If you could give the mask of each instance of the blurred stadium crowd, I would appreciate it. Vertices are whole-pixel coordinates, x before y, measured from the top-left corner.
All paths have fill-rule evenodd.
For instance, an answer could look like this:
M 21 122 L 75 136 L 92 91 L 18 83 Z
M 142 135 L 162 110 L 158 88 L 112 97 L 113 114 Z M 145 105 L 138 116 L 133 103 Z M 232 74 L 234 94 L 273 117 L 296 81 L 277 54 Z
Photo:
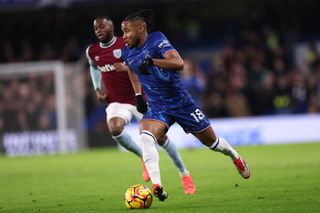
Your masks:
M 56 129 L 56 110 L 53 83 L 53 75 L 44 75 L 42 76 L 31 76 L 18 79 L 8 80 L 1 80 L 0 88 L 1 92 L 0 113 L 0 133 L 6 132 L 21 131 L 43 130 Z
M 288 11 L 280 10 L 253 10 L 241 19 L 231 18 L 227 15 L 210 23 L 210 18 L 205 19 L 198 14 L 209 15 L 205 5 L 198 11 L 196 15 L 182 18 L 183 9 L 163 6 L 166 10 L 167 18 L 162 17 L 155 21 L 159 29 L 165 32 L 168 37 L 182 55 L 186 63 L 180 74 L 184 84 L 209 117 L 223 117 L 299 113 L 311 113 L 320 112 L 320 54 L 315 42 L 320 34 L 306 39 L 302 32 L 310 25 L 310 20 L 304 16 L 307 12 L 299 16 L 288 18 Z M 108 10 L 94 8 L 90 14 L 83 15 L 83 8 L 74 11 L 70 9 L 60 10 L 50 10 L 48 15 L 43 11 L 33 14 L 27 12 L 17 18 L 7 19 L 0 26 L 0 63 L 7 63 L 46 60 L 61 60 L 65 62 L 78 62 L 86 64 L 85 51 L 87 45 L 95 41 L 92 26 L 93 17 Z M 4 130 L 6 119 L 14 120 L 21 130 L 26 128 L 33 129 L 32 125 L 37 125 L 37 128 L 55 128 L 55 122 L 52 113 L 55 106 L 52 91 L 52 76 L 44 76 L 39 78 L 1 81 L 0 90 L 0 132 Z M 104 107 L 98 103 L 92 88 L 87 64 L 83 70 L 79 70 L 79 75 L 84 74 L 86 91 L 85 95 L 87 122 L 89 128 L 101 129 L 105 132 L 104 119 Z M 307 51 L 303 62 L 298 64 L 294 56 L 294 50 L 298 42 L 304 39 L 307 44 Z M 118 28 L 125 13 L 117 14 L 111 12 L 110 16 L 115 18 L 115 24 Z M 37 122 L 32 124 L 27 124 L 28 117 L 32 117 L 34 112 L 41 114 Z M 8 17 L 8 13 L 0 13 L 0 17 Z M 309 27 L 310 34 L 318 32 L 311 32 L 315 28 Z M 6 125 L 6 131 L 10 131 L 10 127 Z M 117 28 L 117 34 L 122 35 Z M 294 9 L 290 13 L 296 13 Z

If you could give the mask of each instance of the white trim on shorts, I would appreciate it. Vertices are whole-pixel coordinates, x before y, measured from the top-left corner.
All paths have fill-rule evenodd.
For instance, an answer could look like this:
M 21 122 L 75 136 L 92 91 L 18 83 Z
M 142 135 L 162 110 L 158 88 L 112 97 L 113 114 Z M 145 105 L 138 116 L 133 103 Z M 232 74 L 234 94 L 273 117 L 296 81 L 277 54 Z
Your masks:
M 137 110 L 135 105 L 123 103 L 113 102 L 108 105 L 105 110 L 106 114 L 107 122 L 111 119 L 115 117 L 117 117 L 122 118 L 125 122 L 126 126 L 131 120 L 133 116 L 138 123 L 142 118 L 144 116 L 139 112 Z
M 143 120 L 157 121 L 163 124 L 167 127 L 167 132 L 169 130 L 170 126 L 167 126 L 169 125 L 165 122 L 159 119 L 151 118 L 144 118 Z

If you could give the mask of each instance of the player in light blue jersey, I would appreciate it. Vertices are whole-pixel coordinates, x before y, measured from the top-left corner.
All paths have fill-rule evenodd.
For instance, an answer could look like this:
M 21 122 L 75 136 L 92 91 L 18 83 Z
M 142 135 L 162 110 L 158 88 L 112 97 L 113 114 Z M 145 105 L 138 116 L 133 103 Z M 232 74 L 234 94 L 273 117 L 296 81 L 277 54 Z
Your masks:
M 217 137 L 207 118 L 196 104 L 181 82 L 178 71 L 183 68 L 183 61 L 178 53 L 171 44 L 163 33 L 159 32 L 150 33 L 150 27 L 152 24 L 153 13 L 148 10 L 144 10 L 128 15 L 124 20 L 121 25 L 124 40 L 127 46 L 123 51 L 122 56 L 129 68 L 129 74 L 130 78 L 133 83 L 140 83 L 147 97 L 148 105 L 148 109 L 140 123 L 140 139 L 142 146 L 144 161 L 153 184 L 153 193 L 160 201 L 164 201 L 168 196 L 163 187 L 161 182 L 159 164 L 159 156 L 155 145 L 157 140 L 165 134 L 173 123 L 177 122 L 187 133 L 191 133 L 210 149 L 224 154 L 230 156 L 241 176 L 246 179 L 250 177 L 250 172 L 246 163 L 236 150 L 235 151 L 225 139 Z

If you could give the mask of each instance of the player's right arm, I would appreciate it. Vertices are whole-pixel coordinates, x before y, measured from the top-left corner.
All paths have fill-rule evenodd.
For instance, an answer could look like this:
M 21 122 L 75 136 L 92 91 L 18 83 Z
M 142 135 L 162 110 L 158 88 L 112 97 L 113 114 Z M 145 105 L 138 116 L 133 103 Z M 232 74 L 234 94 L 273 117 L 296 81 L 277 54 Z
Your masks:
M 115 70 L 118 72 L 127 72 L 129 76 L 132 86 L 134 90 L 135 94 L 141 94 L 141 85 L 139 80 L 135 73 L 124 63 L 126 62 L 117 62 L 115 63 L 114 64 Z
M 137 110 L 141 113 L 144 114 L 148 109 L 147 103 L 146 102 L 142 94 L 141 85 L 139 80 L 137 76 L 130 68 L 127 64 L 128 64 L 126 61 L 126 49 L 123 49 L 122 54 L 122 58 L 124 62 L 125 63 L 115 63 L 114 65 L 116 70 L 120 71 L 122 70 L 126 70 L 129 76 L 133 89 L 135 93 L 136 105 Z
M 139 80 L 136 74 L 130 69 L 128 69 L 128 74 L 132 85 L 134 90 L 135 94 L 141 94 L 141 85 Z
M 136 101 L 136 105 L 137 109 L 140 113 L 144 114 L 147 110 L 148 109 L 147 104 L 142 94 L 141 85 L 139 80 L 136 74 L 130 69 L 128 69 L 128 74 L 133 88 L 135 93 Z
M 106 103 L 108 102 L 108 99 L 107 94 L 106 94 L 102 91 L 101 90 L 101 77 L 102 79 L 101 73 L 98 68 L 96 64 L 94 64 L 89 54 L 89 50 L 90 46 L 89 46 L 86 51 L 86 54 L 90 68 L 90 74 L 94 89 L 95 89 L 96 94 L 99 101 L 99 102 Z

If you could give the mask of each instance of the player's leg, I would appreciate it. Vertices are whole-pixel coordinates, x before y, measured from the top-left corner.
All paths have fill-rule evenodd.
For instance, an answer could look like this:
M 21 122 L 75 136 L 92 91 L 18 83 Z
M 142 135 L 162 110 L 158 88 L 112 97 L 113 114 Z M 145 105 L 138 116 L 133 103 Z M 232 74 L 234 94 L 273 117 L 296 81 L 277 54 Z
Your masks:
M 159 155 L 156 147 L 157 139 L 163 136 L 166 132 L 168 127 L 163 123 L 159 121 L 153 120 L 141 120 L 140 125 L 140 138 L 142 149 L 143 155 L 143 159 L 153 184 L 153 193 L 160 201 L 164 201 L 168 196 L 164 190 L 162 186 L 160 173 L 159 162 Z
M 210 125 L 209 127 L 202 131 L 197 133 L 193 133 L 204 145 L 208 146 L 211 150 L 223 153 L 225 155 L 230 156 L 233 161 L 238 171 L 241 175 L 242 177 L 246 179 L 250 177 L 250 172 L 249 168 L 246 163 L 236 150 L 223 138 L 221 138 L 217 137 L 212 127 Z
M 180 124 L 186 132 L 190 132 L 201 141 L 204 145 L 208 146 L 211 150 L 215 151 L 220 152 L 228 156 L 230 156 L 234 163 L 241 176 L 245 178 L 249 178 L 250 174 L 249 169 L 245 162 L 234 148 L 223 138 L 218 138 L 215 133 L 211 126 L 209 119 L 205 116 L 197 106 L 192 103 L 188 104 L 190 105 L 186 105 L 186 107 L 178 113 L 176 112 L 172 112 L 172 116 L 175 118 L 176 122 Z
M 183 183 L 184 193 L 187 194 L 192 194 L 196 192 L 196 187 L 192 180 L 192 178 L 189 172 L 186 168 L 177 148 L 173 142 L 165 135 L 158 139 L 158 144 L 165 150 L 172 161 L 178 170 L 181 177 L 182 185 Z
M 179 153 L 177 148 L 173 142 L 165 135 L 164 135 L 158 139 L 157 142 L 167 153 L 170 158 L 177 168 L 181 176 L 184 176 L 189 175 L 189 171 L 186 168 Z M 135 107 L 131 109 L 133 115 L 138 122 L 140 122 L 143 116 L 140 112 L 137 111 L 136 107 Z
M 173 142 L 165 135 L 160 138 L 157 141 L 160 146 L 165 150 L 172 161 L 178 170 L 181 176 L 190 174 L 189 173 L 189 172 L 186 168 L 179 153 L 177 148 Z
M 109 129 L 113 139 L 119 143 L 122 146 L 129 151 L 130 151 L 139 157 L 142 157 L 142 151 L 140 147 L 134 142 L 129 134 L 125 131 L 124 130 L 125 122 L 122 118 L 118 117 L 114 117 L 107 121 Z
M 108 127 L 113 139 L 126 149 L 141 158 L 143 167 L 142 174 L 145 181 L 149 181 L 151 179 L 150 178 L 143 162 L 142 157 L 142 149 L 135 143 L 130 135 L 124 130 L 124 126 L 129 123 L 132 117 L 131 111 L 127 109 L 129 108 L 126 104 L 114 103 L 110 103 L 106 110 L 107 116 L 107 123 Z

